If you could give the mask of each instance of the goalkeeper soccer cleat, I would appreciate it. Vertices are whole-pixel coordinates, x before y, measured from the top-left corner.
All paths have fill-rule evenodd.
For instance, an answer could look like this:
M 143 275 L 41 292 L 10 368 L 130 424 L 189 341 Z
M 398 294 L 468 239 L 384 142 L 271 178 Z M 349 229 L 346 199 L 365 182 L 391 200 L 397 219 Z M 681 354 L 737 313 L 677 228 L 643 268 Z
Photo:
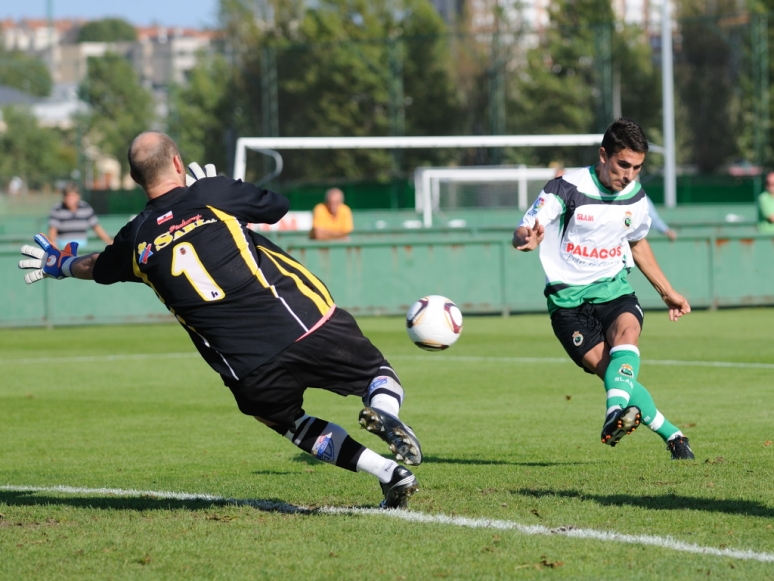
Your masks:
M 641 420 L 641 413 L 639 408 L 635 406 L 629 406 L 622 409 L 618 408 L 608 414 L 601 433 L 601 439 L 602 443 L 614 447 L 621 439 L 625 435 L 631 434 L 638 426 Z
M 672 460 L 694 460 L 695 457 L 689 444 L 689 440 L 687 437 L 680 435 L 667 441 L 667 449 L 671 452 Z
M 401 509 L 406 507 L 408 500 L 418 488 L 416 477 L 407 469 L 401 466 L 396 466 L 393 471 L 391 480 L 387 483 L 380 483 L 384 496 L 384 500 L 379 504 L 380 508 L 395 509 Z
M 376 408 L 366 407 L 359 413 L 359 422 L 362 428 L 378 436 L 388 444 L 391 451 L 397 460 L 409 465 L 419 465 L 422 461 L 421 446 L 412 429 L 406 425 L 397 417 Z

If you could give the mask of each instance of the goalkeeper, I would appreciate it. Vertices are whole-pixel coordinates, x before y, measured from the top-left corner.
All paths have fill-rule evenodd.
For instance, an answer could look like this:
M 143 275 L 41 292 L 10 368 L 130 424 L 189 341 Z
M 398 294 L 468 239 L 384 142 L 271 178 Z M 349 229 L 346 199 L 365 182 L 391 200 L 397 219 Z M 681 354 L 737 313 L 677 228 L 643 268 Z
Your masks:
M 549 181 L 514 233 L 512 246 L 522 251 L 531 251 L 540 246 L 540 258 L 546 277 L 545 294 L 554 332 L 568 354 L 579 367 L 602 378 L 606 392 L 606 416 L 601 433 L 601 443 L 614 446 L 642 422 L 664 439 L 674 460 L 693 460 L 694 456 L 687 437 L 657 409 L 650 394 L 637 380 L 640 367 L 640 354 L 638 346 L 644 315 L 626 275 L 635 263 L 667 304 L 672 322 L 691 311 L 688 301 L 673 288 L 657 263 L 646 237 L 651 224 L 645 192 L 635 179 L 640 172 L 648 150 L 648 144 L 640 125 L 623 117 L 614 122 L 604 134 L 596 165 L 578 170 Z
M 411 471 L 357 443 L 341 426 L 307 414 L 302 407 L 305 389 L 312 386 L 343 395 L 358 395 L 365 405 L 359 416 L 360 425 L 387 442 L 396 459 L 415 466 L 422 462 L 420 444 L 412 430 L 397 417 L 405 394 L 395 371 L 360 330 L 351 314 L 335 306 L 326 286 L 294 258 L 262 236 L 248 230 L 247 223 L 275 223 L 288 211 L 289 201 L 281 195 L 238 180 L 216 176 L 212 165 L 204 173 L 195 163 L 189 166 L 197 179 L 188 177 L 176 143 L 163 133 L 150 131 L 135 137 L 128 154 L 132 178 L 143 188 L 149 198 L 145 209 L 119 231 L 111 245 L 101 252 L 77 258 L 77 243 L 59 250 L 41 233 L 34 238 L 40 247 L 24 246 L 21 253 L 31 257 L 20 262 L 20 268 L 33 269 L 24 279 L 30 284 L 44 277 L 89 279 L 101 284 L 141 281 L 151 288 L 189 334 L 200 354 L 230 388 L 241 412 L 251 415 L 317 459 L 353 471 L 366 472 L 380 479 L 384 508 L 403 508 L 418 485 Z

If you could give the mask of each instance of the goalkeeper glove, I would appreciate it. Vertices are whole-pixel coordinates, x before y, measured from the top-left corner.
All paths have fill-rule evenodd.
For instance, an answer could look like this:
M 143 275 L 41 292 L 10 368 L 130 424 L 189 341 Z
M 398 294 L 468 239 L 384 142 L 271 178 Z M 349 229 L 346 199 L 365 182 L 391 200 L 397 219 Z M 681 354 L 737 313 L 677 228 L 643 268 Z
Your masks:
M 62 251 L 57 249 L 44 234 L 36 234 L 34 240 L 42 249 L 25 244 L 21 249 L 21 253 L 30 258 L 19 261 L 18 265 L 20 269 L 35 269 L 24 276 L 26 284 L 31 284 L 45 278 L 61 279 L 73 276 L 70 269 L 73 262 L 77 256 L 78 242 L 69 242 Z
M 192 175 L 186 174 L 186 186 L 191 186 L 199 180 L 204 178 L 215 177 L 217 176 L 216 170 L 214 164 L 207 164 L 203 170 L 197 162 L 193 162 L 188 165 L 188 168 Z

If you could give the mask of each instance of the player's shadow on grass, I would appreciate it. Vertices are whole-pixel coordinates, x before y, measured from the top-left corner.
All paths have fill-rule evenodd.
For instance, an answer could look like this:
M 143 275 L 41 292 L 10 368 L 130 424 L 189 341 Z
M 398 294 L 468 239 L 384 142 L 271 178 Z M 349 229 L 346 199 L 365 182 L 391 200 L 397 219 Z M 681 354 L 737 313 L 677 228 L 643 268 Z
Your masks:
M 518 495 L 538 498 L 546 496 L 553 496 L 595 502 L 604 506 L 630 506 L 652 510 L 692 510 L 769 518 L 774 517 L 774 509 L 758 502 L 752 501 L 729 499 L 712 499 L 682 496 L 674 494 L 634 496 L 621 494 L 607 495 L 589 494 L 574 490 L 559 490 L 522 488 L 511 492 Z
M 571 462 L 524 462 L 476 458 L 458 458 L 428 455 L 423 456 L 423 462 L 431 463 L 446 464 L 479 465 L 504 465 L 534 467 L 545 467 L 590 464 L 593 462 L 579 462 L 575 461 Z
M 126 497 L 104 496 L 83 497 L 71 496 L 50 496 L 28 491 L 0 491 L 0 503 L 12 506 L 68 506 L 73 508 L 148 511 L 157 510 L 161 511 L 174 510 L 204 511 L 231 506 L 248 506 L 266 512 L 276 512 L 290 514 L 308 514 L 314 511 L 307 508 L 301 507 L 276 499 L 219 499 L 207 500 L 191 499 L 181 500 L 144 496 Z M 0 527 L 4 521 L 0 519 Z

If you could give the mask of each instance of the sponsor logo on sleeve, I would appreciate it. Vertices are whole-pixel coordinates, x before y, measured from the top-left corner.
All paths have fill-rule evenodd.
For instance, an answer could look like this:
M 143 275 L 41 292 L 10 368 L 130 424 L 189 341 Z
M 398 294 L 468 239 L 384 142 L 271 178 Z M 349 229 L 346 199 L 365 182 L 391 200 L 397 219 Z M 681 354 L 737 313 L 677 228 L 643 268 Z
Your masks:
M 543 196 L 539 196 L 535 201 L 532 207 L 528 213 L 531 216 L 535 216 L 544 205 L 546 200 Z
M 593 222 L 595 217 L 591 214 L 587 214 L 580 213 L 576 214 L 578 222 L 579 221 Z

